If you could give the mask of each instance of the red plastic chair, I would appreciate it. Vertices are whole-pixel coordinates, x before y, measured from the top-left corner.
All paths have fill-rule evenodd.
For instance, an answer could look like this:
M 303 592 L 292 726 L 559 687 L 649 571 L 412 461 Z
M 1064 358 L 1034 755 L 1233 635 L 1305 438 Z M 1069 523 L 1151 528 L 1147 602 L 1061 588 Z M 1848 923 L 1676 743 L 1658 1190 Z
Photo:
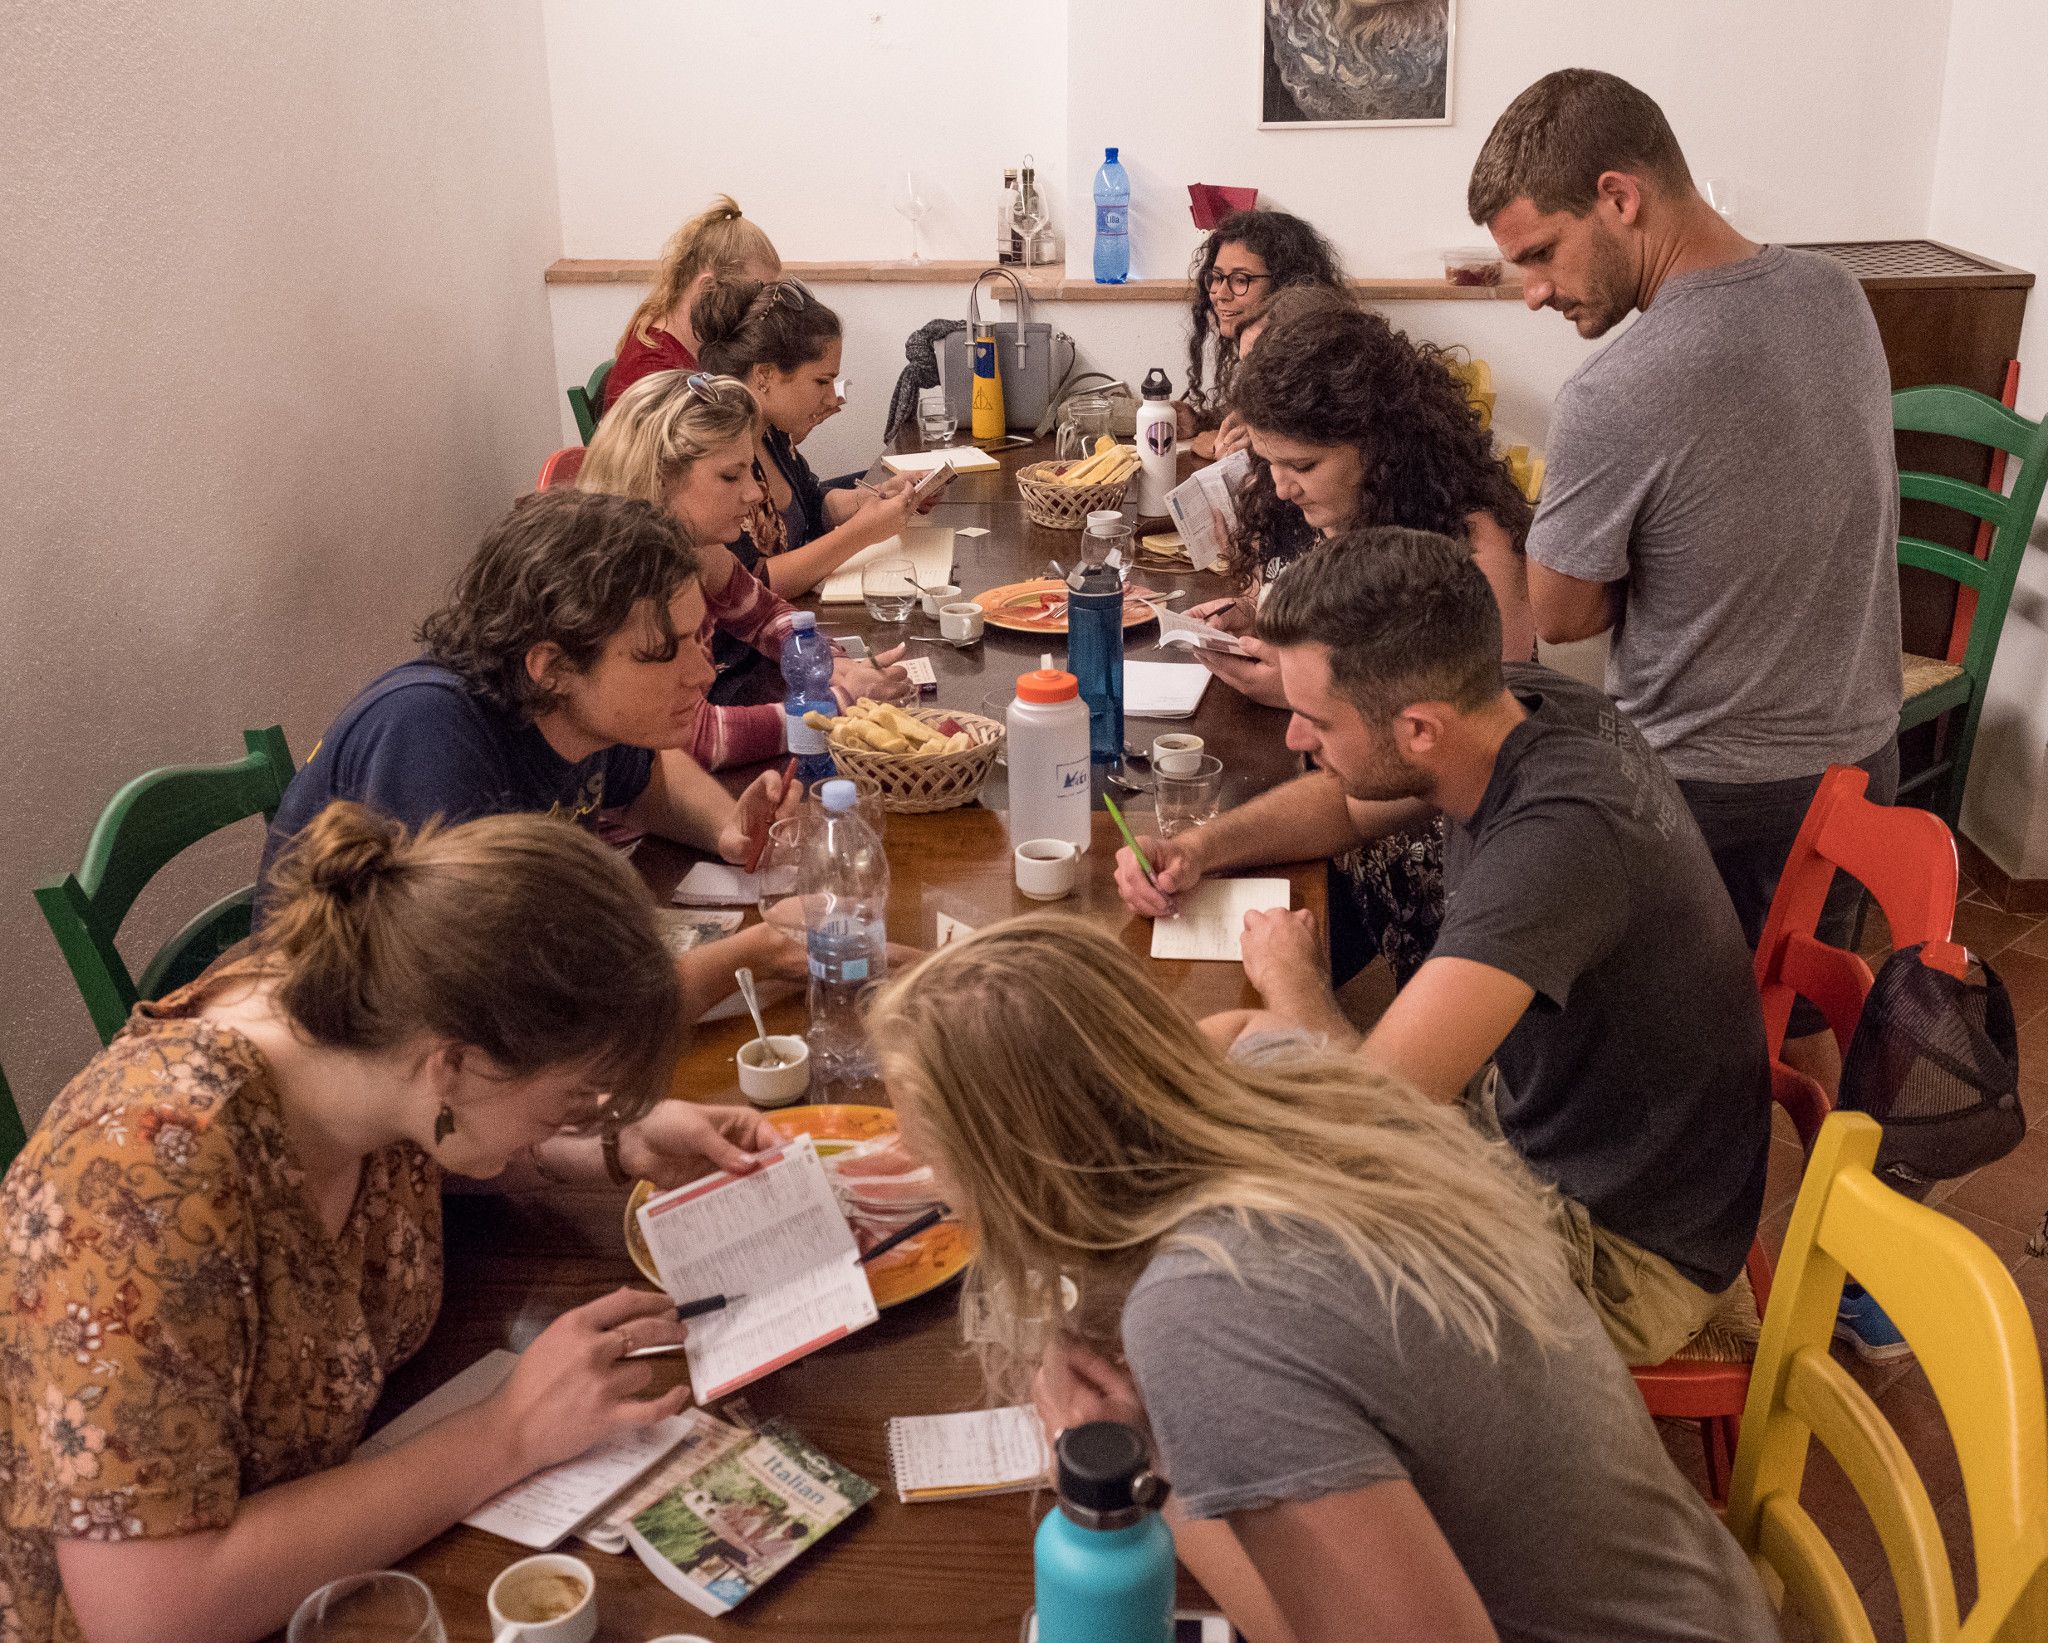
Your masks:
M 1827 770 L 1789 854 L 1754 959 L 1772 1065 L 1773 1099 L 1790 1114 L 1804 1150 L 1810 1148 L 1831 1103 L 1816 1082 L 1779 1059 L 1794 999 L 1803 994 L 1821 1010 L 1845 1055 L 1874 975 L 1860 955 L 1822 943 L 1814 935 L 1835 871 L 1847 871 L 1875 897 L 1888 922 L 1894 947 L 1931 943 L 1924 960 L 1960 976 L 1968 959 L 1950 940 L 1959 885 L 1954 839 L 1942 819 L 1926 810 L 1878 805 L 1865 798 L 1867 772 L 1839 764 Z M 1652 1415 L 1700 1421 L 1710 1499 L 1723 1504 L 1750 1382 L 1751 1364 L 1680 1357 L 1631 1371 Z M 1746 1267 L 1760 1315 L 1769 1304 L 1771 1265 L 1760 1240 L 1753 1241 Z
M 555 488 L 567 488 L 575 483 L 586 455 L 586 447 L 574 446 L 557 450 L 546 460 L 539 474 L 536 489 L 543 491 Z

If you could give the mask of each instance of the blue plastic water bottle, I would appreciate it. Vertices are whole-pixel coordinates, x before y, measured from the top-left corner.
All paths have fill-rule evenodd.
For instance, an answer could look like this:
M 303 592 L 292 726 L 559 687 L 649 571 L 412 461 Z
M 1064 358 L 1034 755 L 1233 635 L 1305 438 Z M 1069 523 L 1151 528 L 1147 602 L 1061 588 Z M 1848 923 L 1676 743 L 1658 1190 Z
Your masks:
M 1042 1520 L 1034 1542 L 1035 1590 L 1039 1643 L 1172 1643 L 1175 1558 L 1172 1537 L 1156 1511 L 1167 1485 L 1148 1470 L 1145 1440 L 1135 1429 L 1115 1422 L 1095 1422 L 1068 1429 L 1057 1441 L 1057 1504 Z
M 804 724 L 804 713 L 814 710 L 828 717 L 838 714 L 831 683 L 834 658 L 829 640 L 817 631 L 815 613 L 800 611 L 795 614 L 781 648 L 780 665 L 785 687 L 786 746 L 798 759 L 796 779 L 808 784 L 832 778 L 838 773 L 831 755 L 828 734 Z
M 1128 214 L 1130 195 L 1129 177 L 1119 161 L 1116 146 L 1105 149 L 1105 160 L 1094 178 L 1094 199 L 1096 211 L 1096 228 L 1094 244 L 1094 278 L 1096 283 L 1124 284 L 1129 276 Z
M 1119 565 L 1109 562 L 1111 550 L 1128 545 L 1132 533 L 1119 511 L 1101 510 L 1090 514 L 1081 546 L 1081 561 L 1068 581 L 1069 666 L 1088 709 L 1091 765 L 1119 763 L 1123 750 L 1123 592 Z
M 828 1091 L 835 1085 L 862 1083 L 876 1075 L 876 1062 L 860 1011 L 861 996 L 885 978 L 887 964 L 886 911 L 890 872 L 884 843 L 862 814 L 854 782 L 835 778 L 817 789 L 817 810 L 806 816 L 799 883 L 806 921 L 810 1024 L 808 1035 L 814 1092 Z

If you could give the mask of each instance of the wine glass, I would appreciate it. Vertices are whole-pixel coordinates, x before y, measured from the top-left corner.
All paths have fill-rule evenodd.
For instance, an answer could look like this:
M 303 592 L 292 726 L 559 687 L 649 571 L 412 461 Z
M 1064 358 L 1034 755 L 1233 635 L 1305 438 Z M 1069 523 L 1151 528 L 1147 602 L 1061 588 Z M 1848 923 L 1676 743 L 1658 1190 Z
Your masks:
M 918 225 L 932 208 L 917 173 L 911 170 L 905 174 L 902 186 L 892 192 L 890 203 L 893 209 L 911 224 L 911 264 L 920 265 L 924 261 L 919 248 Z
M 397 1571 L 380 1571 L 343 1578 L 317 1589 L 302 1602 L 289 1623 L 288 1643 L 447 1643 L 445 1630 L 430 1590 L 413 1576 Z

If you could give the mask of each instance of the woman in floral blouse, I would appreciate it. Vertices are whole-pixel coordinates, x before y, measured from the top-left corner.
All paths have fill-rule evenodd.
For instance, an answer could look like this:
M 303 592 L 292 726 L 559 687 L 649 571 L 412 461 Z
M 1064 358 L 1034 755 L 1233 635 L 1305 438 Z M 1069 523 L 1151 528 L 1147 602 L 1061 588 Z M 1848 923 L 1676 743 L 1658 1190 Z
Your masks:
M 275 870 L 272 910 L 252 956 L 136 1014 L 127 1029 L 54 1100 L 0 1190 L 0 1643 L 238 1643 L 276 1630 L 307 1592 L 343 1574 L 389 1564 L 515 1481 L 611 1435 L 675 1412 L 687 1390 L 641 1399 L 650 1372 L 623 1354 L 683 1335 L 665 1296 L 624 1289 L 566 1313 L 540 1334 L 500 1392 L 381 1456 L 349 1462 L 387 1377 L 426 1338 L 440 1304 L 442 1172 L 491 1177 L 518 1158 L 552 1176 L 604 1178 L 604 1151 L 673 1181 L 769 1141 L 755 1114 L 660 1101 L 683 1030 L 677 984 L 643 888 L 615 855 L 569 823 L 513 814 L 407 835 L 360 806 L 336 803 L 312 822 Z

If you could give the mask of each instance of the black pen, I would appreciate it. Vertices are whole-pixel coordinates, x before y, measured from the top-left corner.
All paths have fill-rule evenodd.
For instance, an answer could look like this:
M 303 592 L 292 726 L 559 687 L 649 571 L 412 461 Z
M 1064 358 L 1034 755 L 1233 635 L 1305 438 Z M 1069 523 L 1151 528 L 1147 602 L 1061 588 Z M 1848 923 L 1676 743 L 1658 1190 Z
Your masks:
M 910 1238 L 930 1229 L 944 1219 L 949 1212 L 946 1206 L 940 1204 L 882 1240 L 860 1257 L 860 1264 L 866 1264 L 891 1251 Z
M 675 1309 L 678 1321 L 686 1321 L 721 1310 L 746 1298 L 743 1294 L 717 1294 L 682 1303 Z

